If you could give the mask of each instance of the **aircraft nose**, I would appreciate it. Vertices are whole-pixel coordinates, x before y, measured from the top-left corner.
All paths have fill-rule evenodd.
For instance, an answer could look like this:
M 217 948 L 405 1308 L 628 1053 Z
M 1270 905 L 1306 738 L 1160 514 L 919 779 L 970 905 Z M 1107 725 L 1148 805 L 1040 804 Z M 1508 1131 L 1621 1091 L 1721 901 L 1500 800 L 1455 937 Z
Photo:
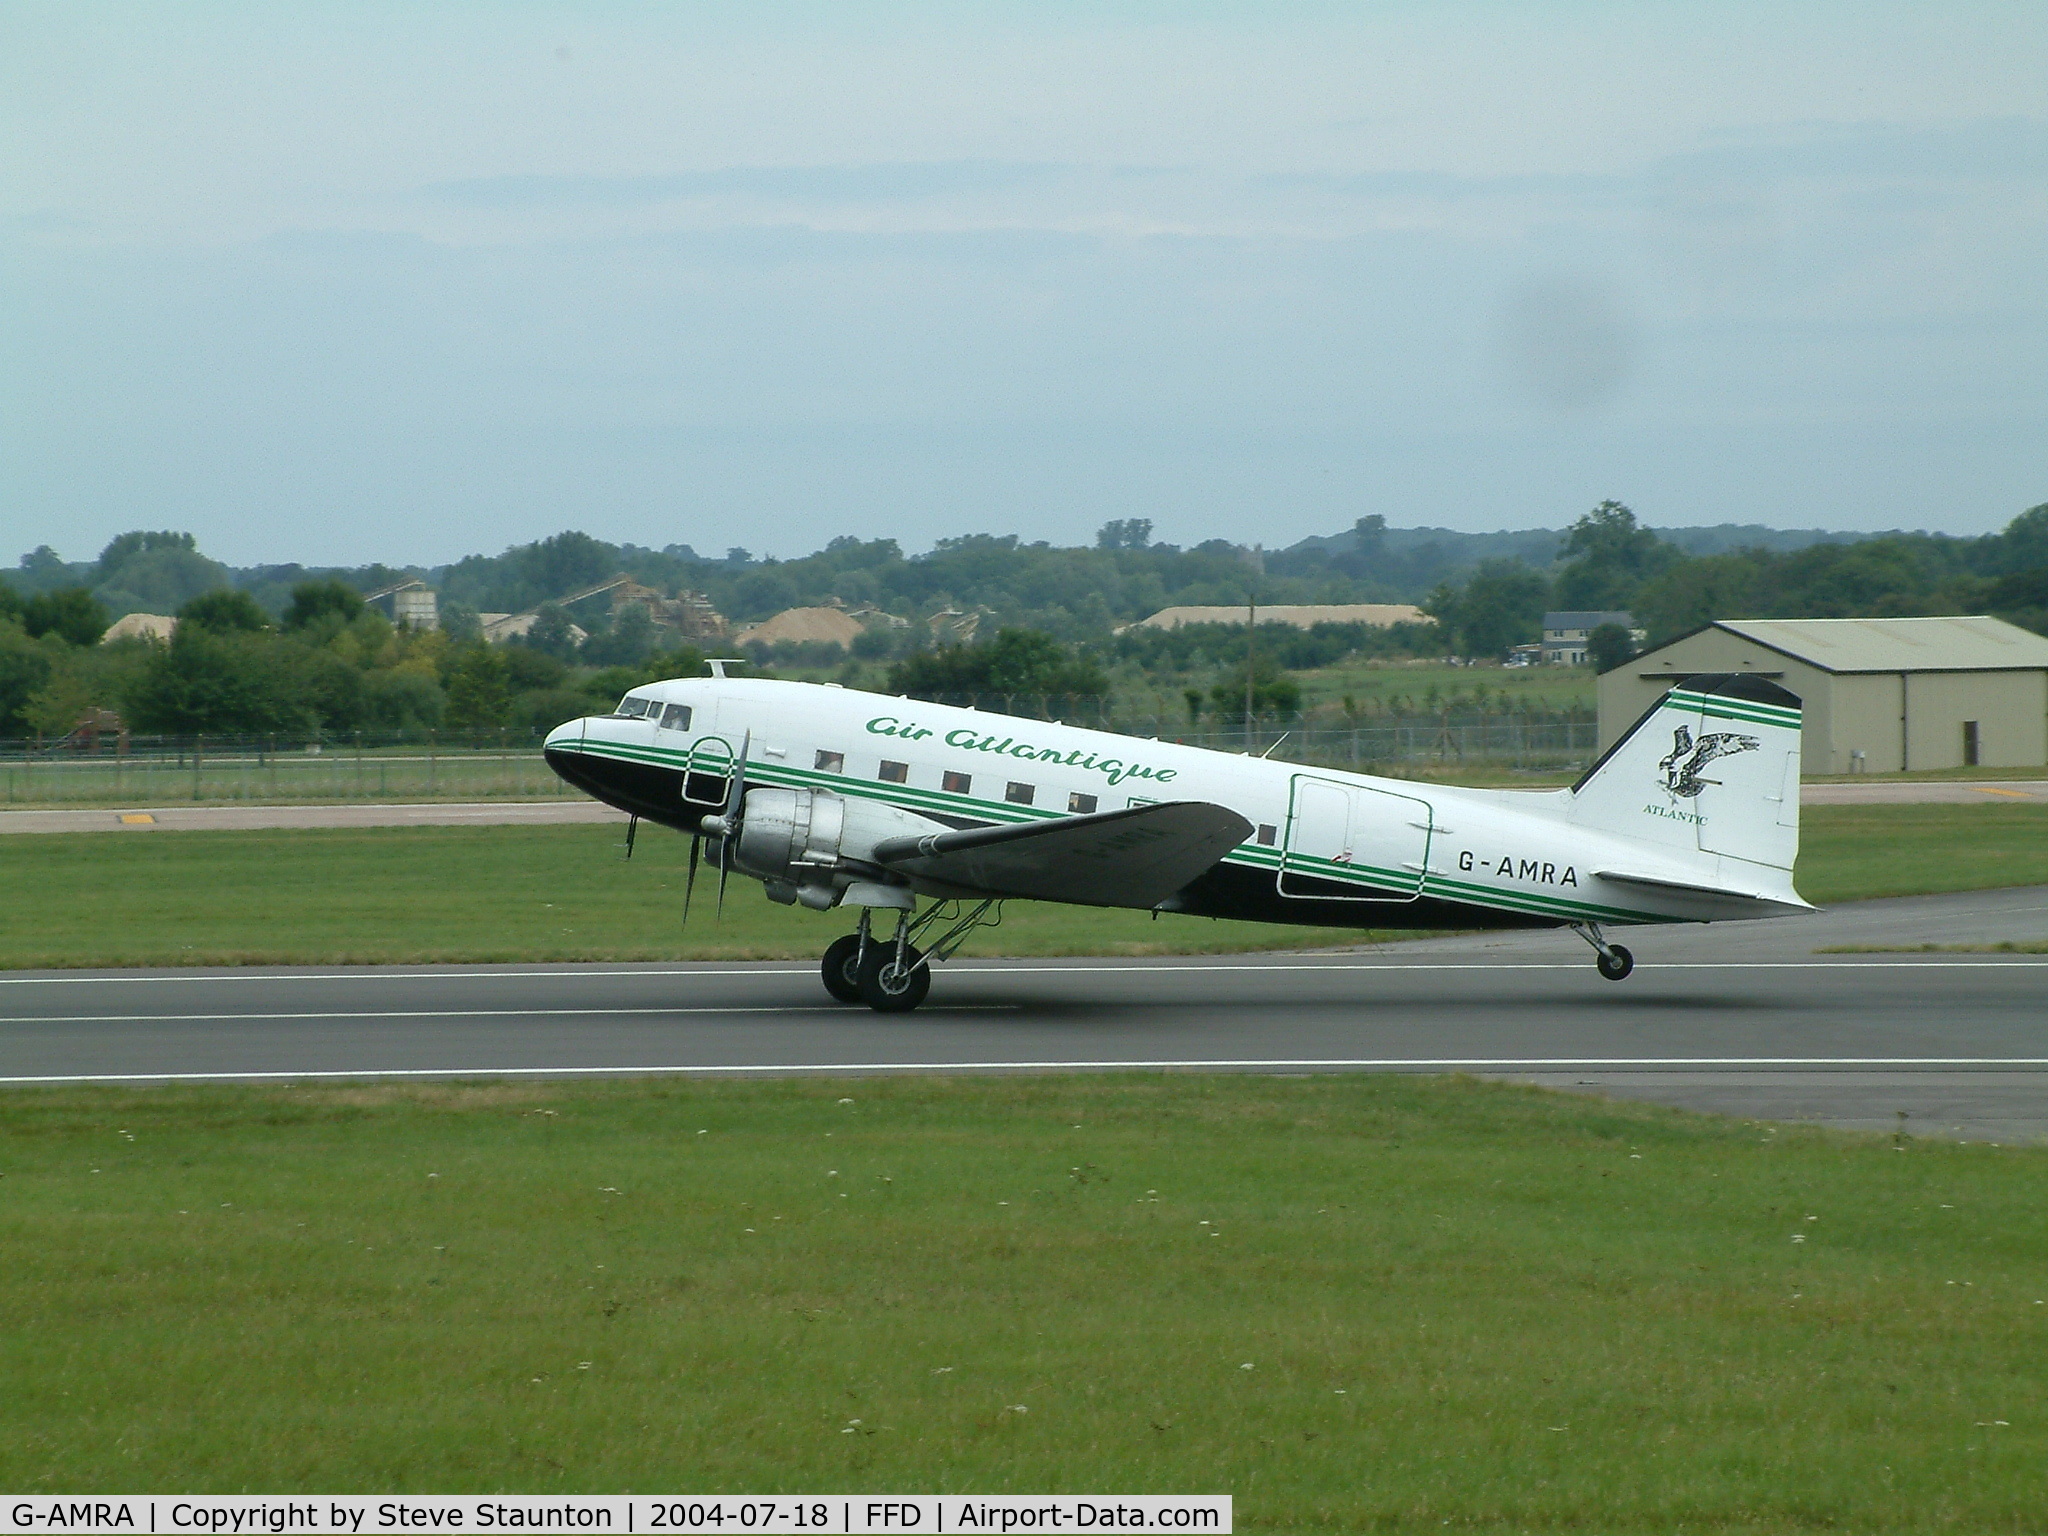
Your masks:
M 586 717 L 565 722 L 552 729 L 544 739 L 544 749 L 573 748 L 580 746 L 585 734 Z

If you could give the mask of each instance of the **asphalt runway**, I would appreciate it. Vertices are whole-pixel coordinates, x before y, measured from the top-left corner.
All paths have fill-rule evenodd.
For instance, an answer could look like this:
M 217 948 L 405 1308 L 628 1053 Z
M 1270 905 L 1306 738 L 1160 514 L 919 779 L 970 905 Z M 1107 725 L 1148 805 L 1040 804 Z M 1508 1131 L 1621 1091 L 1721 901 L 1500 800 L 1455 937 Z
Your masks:
M 625 814 L 590 799 L 579 798 L 529 802 L 332 803 L 319 805 L 193 804 L 146 807 L 89 806 L 0 811 L 0 833 L 127 832 L 459 825 L 554 825 L 625 821 Z M 1802 805 L 1934 803 L 2048 803 L 2048 782 L 1879 781 L 1868 783 L 1805 784 L 1801 794 Z
M 2048 1139 L 2048 955 L 1816 953 L 1836 945 L 2048 938 L 2048 888 L 1855 904 L 1811 919 L 1629 932 L 1639 969 L 1619 985 L 1598 978 L 1585 945 L 1564 931 L 1473 936 L 1338 953 L 1129 960 L 967 961 L 942 968 L 925 1009 L 887 1017 L 829 1002 L 810 964 L 611 965 L 14 974 L 0 978 L 0 1082 L 446 1077 L 1030 1070 L 1463 1071 L 1750 1116 L 2008 1142 Z

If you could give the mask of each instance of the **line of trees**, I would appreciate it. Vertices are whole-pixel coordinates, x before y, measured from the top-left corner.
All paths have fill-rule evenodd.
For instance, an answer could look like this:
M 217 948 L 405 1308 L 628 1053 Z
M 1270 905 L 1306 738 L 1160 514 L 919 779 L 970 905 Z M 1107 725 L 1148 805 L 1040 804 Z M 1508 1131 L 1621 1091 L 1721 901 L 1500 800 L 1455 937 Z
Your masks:
M 1442 626 L 1459 655 L 1497 658 L 1514 645 L 1536 641 L 1545 610 L 1628 611 L 1653 646 L 1719 619 L 1913 616 L 1944 613 L 1991 613 L 2048 634 L 2048 504 L 2033 507 L 1996 534 L 1968 540 L 1925 534 L 1890 534 L 1850 543 L 1820 543 L 1794 550 L 1744 548 L 1700 556 L 1690 555 L 1639 524 L 1629 507 L 1609 500 L 1585 514 L 1568 530 L 1557 570 L 1545 573 L 1516 560 L 1485 560 L 1463 583 L 1439 585 L 1423 606 Z M 1609 666 L 1627 659 L 1610 632 L 1593 650 Z
M 702 656 L 689 648 L 651 654 L 632 666 L 576 667 L 530 646 L 492 646 L 393 624 L 342 582 L 301 582 L 290 591 L 283 616 L 273 619 L 246 590 L 218 586 L 180 605 L 176 632 L 168 643 L 139 638 L 100 643 L 109 621 L 106 610 L 90 592 L 74 587 L 24 600 L 0 583 L 0 737 L 65 737 L 100 711 L 115 711 L 131 731 L 178 736 L 345 737 L 355 732 L 416 737 L 439 731 L 478 740 L 544 731 L 561 721 L 610 708 L 627 689 L 651 678 L 702 672 Z

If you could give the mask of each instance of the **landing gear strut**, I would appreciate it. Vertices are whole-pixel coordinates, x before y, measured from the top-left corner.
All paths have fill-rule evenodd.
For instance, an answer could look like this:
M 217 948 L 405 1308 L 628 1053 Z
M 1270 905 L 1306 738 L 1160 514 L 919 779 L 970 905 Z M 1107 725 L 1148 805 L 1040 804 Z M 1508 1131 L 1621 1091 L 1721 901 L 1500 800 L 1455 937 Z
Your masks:
M 838 1001 L 864 1003 L 879 1013 L 914 1010 L 929 993 L 932 964 L 949 958 L 975 929 L 1000 923 L 1000 902 L 988 899 L 963 911 L 959 903 L 936 902 L 921 914 L 899 909 L 894 934 L 880 939 L 871 932 L 871 909 L 862 907 L 859 930 L 835 941 L 824 953 L 822 964 L 824 987 Z M 943 922 L 950 923 L 925 950 L 914 944 Z
M 1621 981 L 1631 974 L 1634 964 L 1632 953 L 1625 947 L 1607 942 L 1599 924 L 1588 922 L 1575 922 L 1571 926 L 1596 952 L 1596 968 L 1601 976 L 1610 981 Z

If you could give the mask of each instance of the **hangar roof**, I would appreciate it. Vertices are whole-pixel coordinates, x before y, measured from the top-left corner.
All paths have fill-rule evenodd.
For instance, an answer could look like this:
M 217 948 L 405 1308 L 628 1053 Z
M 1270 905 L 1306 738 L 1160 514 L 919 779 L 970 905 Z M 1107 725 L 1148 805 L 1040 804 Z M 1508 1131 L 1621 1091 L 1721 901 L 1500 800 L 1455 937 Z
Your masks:
M 1987 615 L 1942 617 L 1718 621 L 1715 626 L 1829 672 L 1973 671 L 2048 668 L 2048 638 Z

